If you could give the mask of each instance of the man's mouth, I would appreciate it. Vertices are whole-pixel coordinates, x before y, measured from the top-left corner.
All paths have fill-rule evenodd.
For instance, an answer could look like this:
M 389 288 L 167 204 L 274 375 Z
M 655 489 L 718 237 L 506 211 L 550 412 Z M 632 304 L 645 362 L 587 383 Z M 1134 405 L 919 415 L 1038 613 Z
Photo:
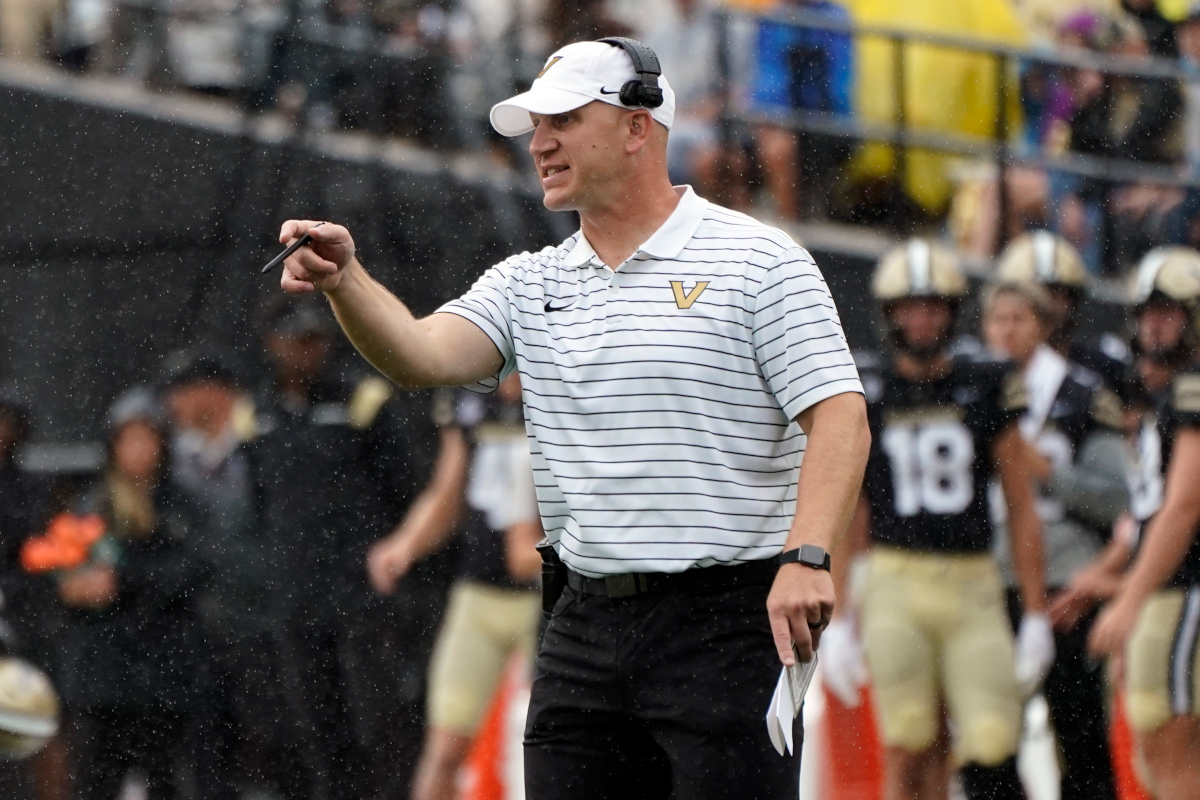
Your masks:
M 545 171 L 546 177 L 549 177 L 559 173 L 559 172 L 566 171 L 570 167 L 562 166 L 557 166 L 553 167 L 548 167 Z

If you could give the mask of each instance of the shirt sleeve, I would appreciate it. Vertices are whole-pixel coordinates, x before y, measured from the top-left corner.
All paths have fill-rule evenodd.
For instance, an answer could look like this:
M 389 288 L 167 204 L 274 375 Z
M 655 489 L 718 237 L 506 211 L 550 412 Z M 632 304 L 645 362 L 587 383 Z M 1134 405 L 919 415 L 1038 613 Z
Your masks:
M 864 393 L 829 289 L 810 255 L 798 246 L 782 253 L 769 270 L 758 290 L 753 313 L 753 343 L 760 370 L 787 417 L 792 419 L 812 405 L 835 395 L 850 392 Z
M 494 391 L 501 381 L 515 370 L 515 360 L 512 327 L 512 306 L 510 298 L 510 289 L 515 277 L 515 267 L 507 260 L 487 270 L 463 296 L 445 304 L 435 312 L 456 314 L 472 322 L 488 336 L 505 360 L 499 373 L 484 380 L 462 387 L 474 392 L 487 393 Z

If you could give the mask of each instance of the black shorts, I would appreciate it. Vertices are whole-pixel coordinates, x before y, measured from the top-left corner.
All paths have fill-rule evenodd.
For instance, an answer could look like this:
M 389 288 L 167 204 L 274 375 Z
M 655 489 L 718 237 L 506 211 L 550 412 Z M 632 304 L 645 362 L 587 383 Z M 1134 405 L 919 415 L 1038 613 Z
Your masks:
M 798 794 L 801 723 L 795 723 L 796 755 L 780 756 L 771 745 L 764 718 L 780 671 L 766 612 L 767 586 L 750 586 L 704 593 L 649 595 L 618 599 L 582 595 L 568 588 L 557 603 L 537 659 L 525 737 L 525 779 L 527 800 L 720 800 L 795 800 Z

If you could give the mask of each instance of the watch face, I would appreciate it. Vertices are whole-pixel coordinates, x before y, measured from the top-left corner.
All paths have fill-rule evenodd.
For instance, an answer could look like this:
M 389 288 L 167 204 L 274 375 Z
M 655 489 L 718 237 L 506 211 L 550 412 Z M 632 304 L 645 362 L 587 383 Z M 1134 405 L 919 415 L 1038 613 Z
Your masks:
M 822 548 L 812 545 L 802 545 L 800 549 L 799 559 L 801 563 L 811 566 L 825 569 L 827 565 L 828 555 Z

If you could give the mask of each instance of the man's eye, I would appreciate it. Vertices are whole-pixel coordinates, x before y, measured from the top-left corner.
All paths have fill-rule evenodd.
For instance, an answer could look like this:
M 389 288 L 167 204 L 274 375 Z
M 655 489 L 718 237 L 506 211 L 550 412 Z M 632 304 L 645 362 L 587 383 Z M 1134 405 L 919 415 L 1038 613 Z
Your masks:
M 571 117 L 567 114 L 561 114 L 556 117 L 555 121 L 558 126 L 563 126 L 570 122 Z

